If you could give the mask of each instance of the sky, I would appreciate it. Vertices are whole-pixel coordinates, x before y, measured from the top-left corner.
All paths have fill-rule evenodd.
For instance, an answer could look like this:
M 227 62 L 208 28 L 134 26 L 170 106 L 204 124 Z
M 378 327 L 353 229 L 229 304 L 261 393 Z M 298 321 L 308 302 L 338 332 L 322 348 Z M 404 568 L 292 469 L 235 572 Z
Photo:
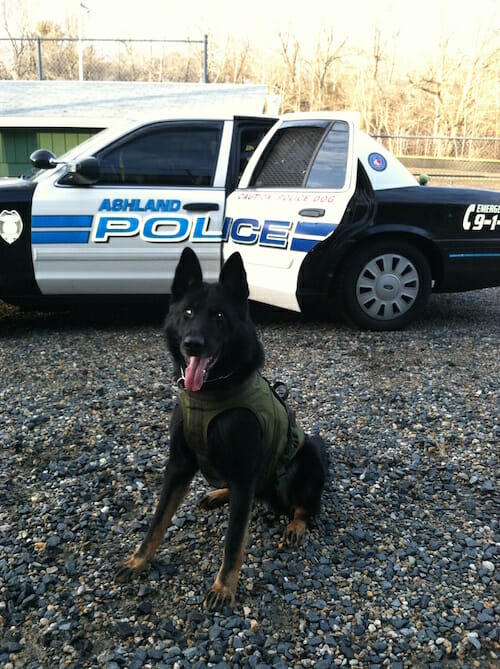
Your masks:
M 236 0 L 44 0 L 0 0 L 0 7 L 5 8 L 11 34 L 17 32 L 22 10 L 33 28 L 38 20 L 50 20 L 64 25 L 67 18 L 72 18 L 75 24 L 81 18 L 83 34 L 86 38 L 156 39 L 203 39 L 204 34 L 209 34 L 209 40 L 224 41 L 230 34 L 234 39 L 248 40 L 252 47 L 266 50 L 278 47 L 277 33 L 288 33 L 297 39 L 304 51 L 310 48 L 323 30 L 332 28 L 338 42 L 345 38 L 353 45 L 370 47 L 375 27 L 379 28 L 386 39 L 396 37 L 398 48 L 406 53 L 417 57 L 434 48 L 443 34 L 447 35 L 456 49 L 469 54 L 478 40 L 496 30 L 497 40 L 500 36 L 500 2 L 495 0 L 375 0 L 251 0 L 247 3 Z M 6 36 L 2 19 L 0 29 L 0 36 Z

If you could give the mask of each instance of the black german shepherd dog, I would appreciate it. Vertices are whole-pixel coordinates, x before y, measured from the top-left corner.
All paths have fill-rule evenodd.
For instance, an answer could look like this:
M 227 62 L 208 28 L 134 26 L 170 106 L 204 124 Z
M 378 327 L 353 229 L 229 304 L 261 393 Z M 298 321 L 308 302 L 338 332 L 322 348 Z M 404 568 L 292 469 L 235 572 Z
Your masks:
M 176 377 L 184 380 L 170 423 L 170 451 L 160 498 L 145 539 L 132 555 L 118 565 L 117 580 L 124 581 L 145 569 L 164 537 L 165 531 L 186 493 L 192 479 L 199 469 L 216 489 L 203 497 L 199 503 L 200 509 L 209 510 L 229 502 L 230 508 L 222 565 L 203 602 L 209 610 L 220 610 L 227 605 L 234 605 L 238 579 L 244 555 L 249 521 L 255 497 L 268 502 L 277 512 L 289 514 L 290 519 L 283 536 L 284 544 L 300 545 L 305 535 L 307 519 L 318 512 L 327 470 L 326 448 L 322 438 L 305 436 L 265 380 L 258 374 L 264 363 L 264 352 L 248 313 L 248 285 L 241 256 L 235 252 L 222 267 L 218 283 L 210 284 L 203 281 L 201 267 L 195 253 L 187 247 L 183 252 L 175 272 L 170 306 L 165 325 L 166 342 L 174 361 Z

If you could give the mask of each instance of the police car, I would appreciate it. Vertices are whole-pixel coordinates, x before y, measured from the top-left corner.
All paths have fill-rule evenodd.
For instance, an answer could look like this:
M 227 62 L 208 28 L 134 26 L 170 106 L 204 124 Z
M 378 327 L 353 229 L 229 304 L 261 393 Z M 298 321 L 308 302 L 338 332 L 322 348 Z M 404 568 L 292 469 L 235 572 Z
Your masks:
M 0 186 L 0 298 L 16 304 L 41 305 L 80 299 L 148 297 L 167 294 L 182 247 L 189 245 L 198 253 L 207 280 L 216 279 L 222 260 L 238 249 L 244 259 L 252 300 L 298 311 L 342 312 L 348 320 L 365 329 L 388 330 L 404 327 L 421 313 L 431 292 L 453 292 L 500 285 L 500 193 L 494 191 L 422 186 L 391 153 L 360 130 L 358 114 L 317 112 L 286 115 L 277 120 L 266 117 L 189 118 L 148 121 L 106 130 L 59 159 L 43 151 L 36 151 L 31 161 L 40 170 L 31 177 Z

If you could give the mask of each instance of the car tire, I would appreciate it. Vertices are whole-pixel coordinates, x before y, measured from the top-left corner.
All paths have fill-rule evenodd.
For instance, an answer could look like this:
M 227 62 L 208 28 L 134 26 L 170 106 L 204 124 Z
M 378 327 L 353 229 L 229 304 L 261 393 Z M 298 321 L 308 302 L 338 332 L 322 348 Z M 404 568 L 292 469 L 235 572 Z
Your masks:
M 357 326 L 366 329 L 381 331 L 395 330 L 403 328 L 420 315 L 427 302 L 431 292 L 432 278 L 429 264 L 424 255 L 418 248 L 402 240 L 384 240 L 364 247 L 351 254 L 344 265 L 341 281 L 341 298 L 345 318 Z

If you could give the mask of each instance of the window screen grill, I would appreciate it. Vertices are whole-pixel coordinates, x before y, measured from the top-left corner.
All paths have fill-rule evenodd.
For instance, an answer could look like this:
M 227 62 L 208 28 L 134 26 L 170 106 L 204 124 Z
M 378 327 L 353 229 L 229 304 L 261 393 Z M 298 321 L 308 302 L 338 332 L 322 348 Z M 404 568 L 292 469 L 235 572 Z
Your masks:
M 252 185 L 264 188 L 285 188 L 302 187 L 312 159 L 319 143 L 324 134 L 324 128 L 307 126 L 303 127 L 283 128 L 276 136 L 270 151 L 265 157 L 264 161 Z

